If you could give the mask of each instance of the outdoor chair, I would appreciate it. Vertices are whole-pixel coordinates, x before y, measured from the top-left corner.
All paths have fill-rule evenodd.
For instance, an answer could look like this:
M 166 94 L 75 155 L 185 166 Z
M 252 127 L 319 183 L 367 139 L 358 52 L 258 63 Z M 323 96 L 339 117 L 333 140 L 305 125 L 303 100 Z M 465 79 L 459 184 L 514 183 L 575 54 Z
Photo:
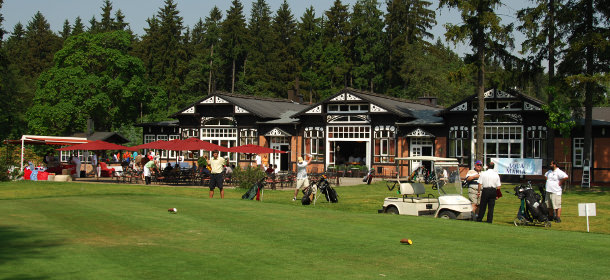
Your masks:
M 108 168 L 107 164 L 105 162 L 101 162 L 99 163 L 101 171 L 100 174 L 101 177 L 113 177 L 115 169 L 113 168 Z

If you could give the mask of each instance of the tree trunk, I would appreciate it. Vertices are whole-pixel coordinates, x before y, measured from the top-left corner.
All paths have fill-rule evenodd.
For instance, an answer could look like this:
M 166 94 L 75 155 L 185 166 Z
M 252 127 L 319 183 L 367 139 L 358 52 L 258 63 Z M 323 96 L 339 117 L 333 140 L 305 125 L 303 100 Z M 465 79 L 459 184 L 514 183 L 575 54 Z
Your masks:
M 235 59 L 233 59 L 232 64 L 232 78 L 231 93 L 234 93 L 235 79 L 235 71 L 236 63 Z
M 482 26 L 479 26 L 477 32 L 477 37 L 476 42 L 477 46 L 477 61 L 478 65 L 477 84 L 477 92 L 478 106 L 477 110 L 476 133 L 476 160 L 484 160 L 484 120 L 485 106 L 484 93 L 485 89 L 484 84 L 484 75 L 485 67 L 484 69 L 485 59 L 485 48 L 484 31 Z M 482 12 L 479 12 L 479 16 L 481 16 Z
M 588 160 L 591 166 L 591 154 L 590 154 L 592 142 L 592 118 L 593 94 L 593 86 L 592 81 L 588 80 L 585 85 L 585 103 L 584 101 L 585 108 L 584 149 L 584 160 Z M 592 45 L 591 39 L 587 38 L 586 43 L 585 55 L 586 57 L 586 68 L 585 70 L 587 78 L 592 78 L 593 74 L 594 61 L 593 52 L 594 47 Z M 593 0 L 586 0 L 586 11 L 585 15 L 586 19 L 586 33 L 590 34 L 594 32 L 593 27 Z
M 213 52 L 214 46 L 212 43 L 211 47 L 210 66 L 209 72 L 208 89 L 208 95 L 211 94 L 212 86 L 212 76 L 213 58 Z
M 555 54 L 555 0 L 549 0 L 548 4 L 549 6 L 549 10 L 548 14 L 549 18 L 547 22 L 549 23 L 548 30 L 548 68 L 549 86 L 554 87 L 556 83 L 555 80 L 555 61 L 556 63 Z M 554 159 L 554 146 L 555 133 L 554 129 L 549 129 L 547 136 L 547 163 Z M 554 100 L 553 94 L 548 94 L 548 104 L 551 104 Z

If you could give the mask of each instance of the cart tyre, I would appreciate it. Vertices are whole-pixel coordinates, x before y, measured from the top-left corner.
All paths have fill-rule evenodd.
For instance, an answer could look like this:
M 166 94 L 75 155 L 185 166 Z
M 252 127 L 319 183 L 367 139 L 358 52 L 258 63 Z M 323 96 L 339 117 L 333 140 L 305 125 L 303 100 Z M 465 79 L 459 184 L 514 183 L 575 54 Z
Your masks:
M 398 215 L 399 213 L 399 212 L 396 206 L 388 206 L 385 213 L 390 214 Z
M 439 213 L 438 218 L 447 219 L 456 219 L 457 217 L 455 213 L 451 211 L 447 210 L 444 210 Z

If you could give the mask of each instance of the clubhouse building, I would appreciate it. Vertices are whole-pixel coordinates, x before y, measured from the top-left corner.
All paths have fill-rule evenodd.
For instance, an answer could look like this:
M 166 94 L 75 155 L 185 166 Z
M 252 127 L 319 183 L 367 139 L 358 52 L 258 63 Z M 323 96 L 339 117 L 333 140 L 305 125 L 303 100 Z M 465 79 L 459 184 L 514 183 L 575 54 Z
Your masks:
M 397 171 L 395 158 L 422 155 L 458 158 L 463 174 L 473 165 L 476 136 L 477 95 L 473 95 L 446 108 L 436 105 L 436 99 L 425 97 L 415 101 L 396 98 L 350 88 L 346 88 L 316 104 L 302 104 L 289 100 L 215 92 L 171 115 L 172 121 L 137 124 L 143 128 L 143 142 L 194 137 L 226 147 L 254 144 L 289 152 L 284 154 L 261 155 L 265 164 L 276 164 L 282 170 L 295 170 L 297 157 L 307 154 L 313 157 L 309 171 L 315 173 L 330 170 L 341 170 L 347 174 L 358 169 L 374 168 L 377 174 L 394 177 Z M 485 95 L 484 162 L 488 162 L 490 158 L 541 158 L 545 169 L 551 159 L 547 150 L 548 141 L 554 141 L 554 157 L 572 179 L 573 185 L 581 182 L 583 168 L 588 168 L 584 156 L 584 129 L 578 124 L 569 138 L 548 139 L 547 117 L 542 108 L 543 102 L 513 90 L 504 91 L 490 88 Z M 592 184 L 610 182 L 610 107 L 601 107 L 593 110 L 593 133 L 590 172 Z M 246 154 L 222 154 L 228 156 L 230 163 L 243 166 L 252 164 L 254 156 Z M 410 173 L 423 163 L 414 162 L 409 166 L 402 167 L 402 174 Z M 176 157 L 176 152 L 161 151 L 161 158 L 170 160 Z M 191 152 L 186 157 L 193 159 L 201 155 Z

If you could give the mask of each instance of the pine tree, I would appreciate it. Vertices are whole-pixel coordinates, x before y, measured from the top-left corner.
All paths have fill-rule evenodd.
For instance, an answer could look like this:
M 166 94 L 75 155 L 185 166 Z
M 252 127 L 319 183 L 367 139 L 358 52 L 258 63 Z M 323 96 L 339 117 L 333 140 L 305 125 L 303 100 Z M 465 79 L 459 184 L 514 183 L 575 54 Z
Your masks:
M 383 32 L 384 24 L 381 18 L 383 13 L 377 8 L 378 4 L 376 0 L 359 0 L 355 5 L 351 19 L 352 25 L 352 36 L 354 40 L 354 64 L 353 69 L 354 83 L 356 87 L 374 92 L 376 85 L 380 84 L 383 80 L 383 63 L 386 50 L 384 48 L 384 36 Z
M 71 35 L 78 35 L 84 32 L 85 28 L 80 17 L 76 17 L 72 30 Z
M 298 74 L 300 66 L 297 59 L 297 45 L 298 45 L 296 33 L 297 32 L 296 25 L 294 18 L 287 2 L 284 0 L 277 12 L 273 22 L 273 29 L 277 39 L 274 50 L 274 56 L 277 60 L 277 67 L 275 67 L 272 90 L 280 97 L 287 97 L 287 93 L 288 89 L 298 88 Z
M 101 32 L 105 32 L 110 31 L 114 29 L 114 18 L 112 18 L 112 3 L 108 0 L 104 0 L 104 4 L 101 8 L 102 10 L 101 19 L 99 23 L 99 31 Z
M 445 35 L 448 40 L 454 42 L 458 42 L 469 41 L 475 57 L 475 64 L 477 68 L 477 86 L 476 90 L 478 101 L 478 109 L 476 125 L 476 135 L 477 139 L 476 146 L 476 158 L 482 159 L 484 152 L 484 115 L 485 67 L 486 59 L 494 54 L 490 51 L 504 49 L 501 45 L 512 46 L 513 39 L 509 36 L 512 31 L 512 25 L 505 26 L 500 24 L 500 19 L 494 11 L 501 4 L 501 0 L 440 0 L 439 7 L 457 8 L 461 13 L 462 25 L 448 24 L 445 25 L 447 31 Z
M 347 5 L 343 5 L 340 0 L 336 0 L 330 10 L 325 11 L 326 19 L 323 23 L 323 42 L 325 42 L 322 63 L 324 64 L 321 68 L 326 69 L 325 74 L 329 80 L 331 86 L 330 91 L 352 85 L 349 75 L 352 64 L 352 49 L 353 43 L 350 36 L 350 32 L 351 28 L 349 23 L 350 17 Z
M 100 23 L 96 20 L 95 16 L 91 16 L 93 17 L 89 20 L 89 27 L 87 31 L 91 33 L 96 33 L 100 32 L 101 28 L 101 27 Z
M 130 34 L 131 32 L 127 30 L 129 25 L 126 21 L 125 23 L 125 16 L 119 8 L 115 14 L 115 21 L 114 21 L 112 30 L 124 30 L 129 32 Z
M 158 64 L 154 66 L 155 72 L 152 73 L 153 81 L 167 92 L 167 98 L 170 102 L 167 106 L 168 110 L 170 105 L 178 105 L 173 101 L 176 101 L 178 96 L 178 90 L 180 86 L 180 79 L 178 72 L 181 54 L 184 50 L 181 42 L 183 29 L 182 22 L 182 18 L 179 14 L 177 7 L 173 0 L 165 0 L 164 7 L 159 9 L 157 16 L 159 20 L 159 26 L 158 37 L 154 38 L 157 51 L 154 55 L 159 57 Z
M 27 26 L 25 36 L 27 52 L 26 60 L 21 62 L 24 67 L 22 67 L 23 74 L 33 79 L 34 79 L 43 71 L 52 66 L 53 58 L 54 53 L 59 50 L 61 41 L 58 36 L 51 31 L 50 26 L 45 17 L 39 12 L 37 12 Z
M 408 44 L 416 44 L 422 47 L 428 46 L 428 43 L 421 44 L 425 39 L 433 37 L 429 30 L 436 24 L 435 15 L 435 11 L 428 9 L 432 2 L 417 0 L 391 0 L 387 2 L 387 13 L 385 18 L 388 47 L 388 60 L 387 79 L 390 88 L 397 88 L 392 91 L 405 91 L 408 87 L 408 81 L 401 78 L 400 70 L 405 68 L 405 58 L 413 58 L 407 51 L 408 48 L 413 48 Z
M 68 20 L 66 19 L 64 22 L 62 30 L 60 33 L 61 38 L 64 40 L 71 35 L 71 26 Z
M 228 79 L 224 81 L 231 93 L 235 91 L 236 75 L 239 67 L 244 60 L 247 40 L 246 41 L 247 32 L 245 20 L 243 13 L 243 6 L 239 0 L 233 0 L 225 18 L 221 25 L 221 45 L 221 55 L 230 65 L 225 72 Z
M 309 6 L 301 17 L 300 23 L 298 23 L 298 29 L 297 34 L 298 38 L 297 42 L 298 44 L 297 49 L 299 53 L 299 59 L 301 67 L 301 71 L 300 75 L 302 80 L 303 87 L 308 90 L 310 102 L 314 102 L 314 95 L 324 87 L 324 81 L 321 74 L 320 63 L 323 49 L 321 37 L 322 29 L 322 19 L 316 18 L 313 6 Z M 316 96 L 315 100 L 318 100 L 320 96 Z
M 209 55 L 206 59 L 209 61 L 208 90 L 208 94 L 209 94 L 216 89 L 216 78 L 218 70 L 221 65 L 221 59 L 218 54 L 218 50 L 214 50 L 220 45 L 221 41 L 221 28 L 222 12 L 215 6 L 210 12 L 209 16 L 206 18 L 204 26 L 205 33 L 204 42 L 204 47 L 209 49 Z
M 567 42 L 569 46 L 566 50 L 563 59 L 560 64 L 558 70 L 578 96 L 584 100 L 584 160 L 591 160 L 592 134 L 592 107 L 603 100 L 607 92 L 608 71 L 610 73 L 610 28 L 608 19 L 610 18 L 610 8 L 607 1 L 581 0 L 568 0 L 566 4 L 566 13 L 562 15 L 561 21 L 567 33 Z
M 244 65 L 244 79 L 239 83 L 238 91 L 245 94 L 273 96 L 272 86 L 274 75 L 278 62 L 274 52 L 275 42 L 276 38 L 272 28 L 270 7 L 265 0 L 258 0 L 252 3 L 251 13 L 251 17 L 248 24 L 248 33 L 247 56 Z

